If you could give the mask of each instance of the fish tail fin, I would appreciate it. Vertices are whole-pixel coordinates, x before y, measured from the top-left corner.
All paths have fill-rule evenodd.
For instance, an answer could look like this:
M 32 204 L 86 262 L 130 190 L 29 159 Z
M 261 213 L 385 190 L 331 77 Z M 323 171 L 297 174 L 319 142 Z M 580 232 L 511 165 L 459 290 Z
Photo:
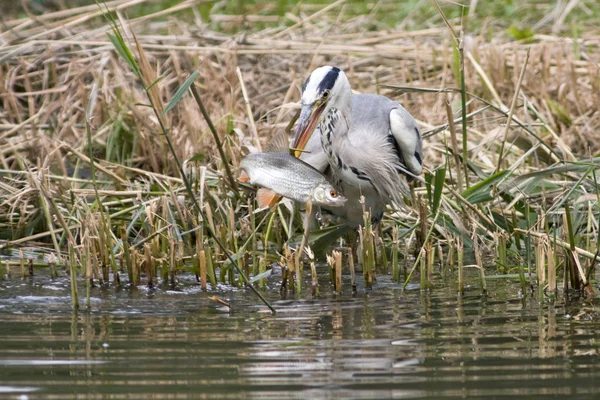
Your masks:
M 259 188 L 256 194 L 256 199 L 260 208 L 270 207 L 269 208 L 273 207 L 281 200 L 281 196 L 280 196 L 268 189 L 264 188 Z

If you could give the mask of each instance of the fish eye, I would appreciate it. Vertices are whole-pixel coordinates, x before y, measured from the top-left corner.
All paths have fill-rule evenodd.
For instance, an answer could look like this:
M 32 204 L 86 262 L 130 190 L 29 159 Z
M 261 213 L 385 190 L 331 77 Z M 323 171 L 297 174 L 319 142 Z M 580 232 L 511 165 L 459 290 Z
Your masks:
M 332 198 L 337 198 L 338 195 L 336 191 L 334 190 L 330 190 L 330 193 L 329 193 Z

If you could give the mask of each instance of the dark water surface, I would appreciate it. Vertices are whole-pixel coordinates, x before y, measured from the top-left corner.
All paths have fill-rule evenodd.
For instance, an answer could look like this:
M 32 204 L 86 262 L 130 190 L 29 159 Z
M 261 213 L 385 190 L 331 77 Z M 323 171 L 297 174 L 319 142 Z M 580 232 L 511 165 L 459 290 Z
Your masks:
M 535 297 L 519 298 L 517 283 L 490 279 L 486 297 L 474 286 L 462 297 L 456 297 L 454 283 L 440 280 L 432 293 L 422 293 L 417 289 L 404 291 L 382 276 L 373 291 L 333 295 L 325 276 L 321 277 L 321 297 L 312 300 L 309 288 L 300 299 L 281 299 L 275 281 L 265 293 L 279 312 L 274 316 L 258 303 L 250 292 L 224 287 L 210 294 L 202 293 L 192 277 L 181 277 L 177 288 L 136 289 L 93 288 L 90 312 L 71 313 L 68 281 L 64 278 L 52 281 L 43 272 L 28 281 L 15 277 L 0 283 L 0 399 L 187 399 L 191 398 L 272 399 L 387 399 L 514 398 L 543 399 L 560 395 L 570 399 L 600 399 L 600 320 L 597 300 L 581 299 L 539 305 Z M 207 298 L 215 294 L 235 305 L 233 313 Z

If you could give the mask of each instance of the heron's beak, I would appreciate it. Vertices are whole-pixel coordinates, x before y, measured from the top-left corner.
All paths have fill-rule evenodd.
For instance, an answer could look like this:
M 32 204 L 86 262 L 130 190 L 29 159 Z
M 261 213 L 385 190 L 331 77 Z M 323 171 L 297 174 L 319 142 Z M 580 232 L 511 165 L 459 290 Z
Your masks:
M 321 105 L 314 104 L 303 104 L 300 116 L 298 122 L 292 148 L 300 150 L 304 149 L 319 121 L 322 113 L 326 106 L 324 101 Z M 294 156 L 299 157 L 302 151 L 296 151 Z

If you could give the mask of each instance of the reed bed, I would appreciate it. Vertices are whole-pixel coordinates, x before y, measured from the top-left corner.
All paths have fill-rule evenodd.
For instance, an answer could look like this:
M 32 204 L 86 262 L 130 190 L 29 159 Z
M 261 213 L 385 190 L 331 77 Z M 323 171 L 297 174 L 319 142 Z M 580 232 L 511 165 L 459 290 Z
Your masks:
M 61 266 L 70 272 L 75 306 L 78 276 L 90 284 L 174 284 L 182 270 L 196 274 L 203 289 L 211 292 L 219 282 L 271 291 L 265 284 L 272 263 L 283 264 L 282 290 L 300 294 L 303 288 L 303 262 L 310 266 L 312 295 L 320 293 L 314 265 L 331 253 L 331 291 L 356 290 L 355 276 L 342 284 L 342 258 L 353 268 L 355 260 L 362 264 L 365 288 L 376 284 L 376 274 L 392 273 L 392 280 L 404 285 L 419 281 L 423 290 L 432 290 L 434 273 L 456 273 L 459 294 L 470 284 L 486 289 L 486 279 L 509 279 L 544 298 L 554 298 L 558 290 L 592 294 L 595 264 L 599 258 L 598 193 L 600 72 L 600 33 L 584 20 L 585 30 L 567 37 L 569 15 L 585 11 L 585 1 L 541 16 L 535 30 L 484 24 L 476 9 L 464 9 L 453 3 L 430 3 L 431 15 L 418 29 L 407 16 L 403 23 L 385 23 L 390 3 L 362 6 L 340 0 L 326 6 L 298 5 L 281 14 L 275 5 L 258 5 L 241 15 L 231 15 L 204 1 L 186 0 L 156 11 L 146 0 L 115 0 L 100 6 L 86 6 L 5 21 L 0 38 L 0 248 L 14 257 L 4 260 L 5 271 L 20 267 L 22 276 L 31 275 L 38 264 L 50 266 L 53 277 Z M 361 243 L 359 255 L 333 249 L 340 242 L 336 221 L 326 222 L 310 235 L 308 257 L 293 252 L 301 237 L 299 218 L 284 201 L 272 210 L 258 210 L 253 198 L 254 190 L 235 181 L 236 170 L 243 153 L 262 148 L 278 129 L 290 130 L 297 115 L 301 86 L 310 70 L 326 63 L 344 68 L 356 92 L 380 93 L 400 101 L 418 120 L 424 137 L 425 183 L 416 182 L 403 211 L 389 210 L 379 227 L 372 227 L 365 209 L 366 226 L 357 233 Z M 46 255 L 44 262 L 27 261 L 22 251 L 34 249 Z

